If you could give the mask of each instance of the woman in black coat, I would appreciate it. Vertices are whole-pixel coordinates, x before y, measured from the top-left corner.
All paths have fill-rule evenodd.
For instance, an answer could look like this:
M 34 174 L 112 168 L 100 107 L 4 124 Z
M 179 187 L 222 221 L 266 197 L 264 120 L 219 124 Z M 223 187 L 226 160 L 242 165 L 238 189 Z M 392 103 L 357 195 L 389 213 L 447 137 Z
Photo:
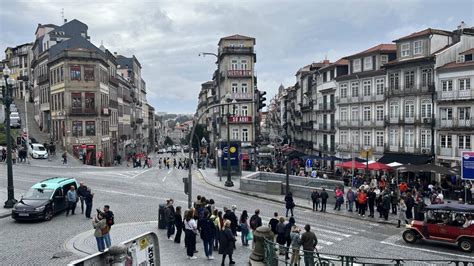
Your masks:
M 181 239 L 181 236 L 183 228 L 183 219 L 181 213 L 181 206 L 177 206 L 174 215 L 175 215 L 174 224 L 175 222 L 176 232 L 174 242 L 179 244 Z
M 291 211 L 291 216 L 295 216 L 293 214 L 293 209 L 295 206 L 294 200 L 291 192 L 288 192 L 288 193 L 285 197 L 286 213 L 286 217 L 288 217 L 288 212 Z
M 235 246 L 235 243 L 236 239 L 230 228 L 231 222 L 230 220 L 226 220 L 224 224 L 224 229 L 222 230 L 220 234 L 220 238 L 219 253 L 222 254 L 222 261 L 221 265 L 224 265 L 225 259 L 227 254 L 229 257 L 229 264 L 233 265 L 235 263 L 232 258 L 233 251 Z

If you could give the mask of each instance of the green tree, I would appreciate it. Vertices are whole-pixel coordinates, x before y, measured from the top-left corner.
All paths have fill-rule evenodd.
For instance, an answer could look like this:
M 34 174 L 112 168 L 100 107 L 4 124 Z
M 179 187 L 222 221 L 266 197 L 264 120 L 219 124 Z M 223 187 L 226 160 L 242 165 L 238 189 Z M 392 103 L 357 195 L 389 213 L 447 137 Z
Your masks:
M 172 139 L 168 136 L 166 136 L 164 143 L 164 145 L 170 146 L 174 144 Z
M 197 150 L 203 137 L 209 142 L 209 135 L 206 129 L 205 125 L 201 124 L 197 124 L 196 126 L 195 133 L 193 137 L 192 146 L 195 150 Z M 191 132 L 189 132 L 186 137 L 186 143 L 190 143 L 189 142 Z

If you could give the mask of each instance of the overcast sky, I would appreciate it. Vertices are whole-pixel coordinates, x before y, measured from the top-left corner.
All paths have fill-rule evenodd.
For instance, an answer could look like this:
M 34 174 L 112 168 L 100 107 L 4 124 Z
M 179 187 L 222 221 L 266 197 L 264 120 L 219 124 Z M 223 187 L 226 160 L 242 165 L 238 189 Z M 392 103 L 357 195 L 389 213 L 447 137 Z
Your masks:
M 468 26 L 473 26 L 474 5 L 472 0 L 419 0 L 392 0 L 352 1 L 330 0 L 325 1 L 241 0 L 172 0 L 166 1 L 116 0 L 61 0 L 30 0 L 24 1 L 0 0 L 0 47 L 4 51 L 6 47 L 34 41 L 34 33 L 38 23 L 62 25 L 61 11 L 64 7 L 64 15 L 67 20 L 77 19 L 88 25 L 92 42 L 98 46 L 102 40 L 105 47 L 111 51 L 127 56 L 135 55 L 142 64 L 142 75 L 147 84 L 148 100 L 158 112 L 185 113 L 194 113 L 201 84 L 210 79 L 215 68 L 214 57 L 198 57 L 199 52 L 216 52 L 219 39 L 224 36 L 239 34 L 256 37 L 258 89 L 267 91 L 267 100 L 274 95 L 279 85 L 289 86 L 295 83 L 294 75 L 299 68 L 312 62 L 319 62 L 326 57 L 332 61 L 382 43 L 388 43 L 397 38 L 429 27 L 449 30 L 453 30 L 464 20 Z

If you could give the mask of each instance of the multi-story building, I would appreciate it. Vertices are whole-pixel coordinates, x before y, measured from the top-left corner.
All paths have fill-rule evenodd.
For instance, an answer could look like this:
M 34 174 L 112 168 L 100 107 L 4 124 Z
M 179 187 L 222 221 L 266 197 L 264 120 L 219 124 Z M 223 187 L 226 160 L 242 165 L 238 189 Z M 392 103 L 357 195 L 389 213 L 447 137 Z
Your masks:
M 155 133 L 155 124 L 154 120 L 155 118 L 154 114 L 155 110 L 153 106 L 147 104 L 147 108 L 148 114 L 147 113 L 148 129 L 147 127 L 148 135 L 148 153 L 150 153 L 156 151 L 158 147 L 157 148 Z
M 313 127 L 316 132 L 315 142 L 316 146 L 315 148 L 319 156 L 325 157 L 334 156 L 336 151 L 336 93 L 338 86 L 335 78 L 348 74 L 348 59 L 340 59 L 335 62 L 325 65 L 318 70 L 315 78 L 316 82 L 313 86 L 313 95 L 316 95 L 313 99 L 315 119 L 314 118 Z M 334 160 L 330 161 L 333 169 Z M 329 161 L 322 161 L 325 163 Z
M 395 40 L 397 48 L 397 59 L 384 65 L 387 71 L 388 84 L 387 95 L 387 107 L 388 111 L 387 122 L 388 144 L 385 151 L 390 154 L 392 160 L 397 160 L 397 156 L 402 155 L 405 159 L 402 163 L 408 158 L 413 162 L 423 163 L 434 160 L 434 117 L 433 110 L 435 91 L 434 74 L 435 54 L 454 43 L 452 32 L 433 29 L 427 29 Z
M 384 154 L 384 145 L 387 139 L 385 128 L 386 105 L 385 102 L 385 90 L 387 81 L 385 71 L 381 66 L 396 58 L 396 46 L 393 44 L 381 44 L 370 48 L 362 52 L 346 57 L 349 62 L 349 71 L 347 75 L 337 77 L 338 87 L 336 94 L 337 113 L 336 111 L 337 130 L 336 135 L 337 157 L 350 158 L 352 152 L 357 154 L 362 150 L 372 150 L 373 156 L 369 159 L 378 159 Z
M 448 167 L 459 167 L 463 151 L 474 151 L 472 141 L 474 137 L 474 120 L 472 114 L 474 107 L 474 95 L 472 87 L 474 80 L 474 30 L 460 28 L 453 33 L 457 34 L 453 37 L 460 40 L 455 44 L 444 50 L 436 54 L 435 73 L 436 97 L 435 112 L 435 151 L 437 162 Z
M 17 84 L 13 90 L 12 95 L 15 98 L 22 99 L 25 95 L 29 98 L 30 94 L 29 93 L 31 88 L 30 81 L 31 63 L 33 59 L 33 43 L 24 43 L 26 44 L 19 45 L 15 47 L 8 47 L 5 52 L 7 64 L 11 72 L 11 78 L 17 80 Z
M 241 153 L 243 165 L 243 169 L 250 169 L 254 158 L 254 148 L 256 136 L 256 121 L 258 110 L 256 110 L 256 88 L 257 80 L 255 76 L 254 65 L 256 61 L 256 55 L 254 51 L 255 42 L 255 38 L 238 35 L 234 35 L 221 38 L 218 44 L 218 67 L 219 73 L 213 77 L 219 80 L 219 86 L 216 92 L 218 102 L 224 102 L 228 100 L 236 100 L 237 104 L 233 104 L 221 109 L 219 113 L 220 118 L 218 128 L 220 141 L 227 141 L 227 131 L 226 122 L 230 123 L 229 127 L 231 140 L 237 140 L 241 142 Z M 254 104 L 239 104 L 237 103 L 243 101 L 254 101 Z M 231 116 L 227 117 L 228 112 Z

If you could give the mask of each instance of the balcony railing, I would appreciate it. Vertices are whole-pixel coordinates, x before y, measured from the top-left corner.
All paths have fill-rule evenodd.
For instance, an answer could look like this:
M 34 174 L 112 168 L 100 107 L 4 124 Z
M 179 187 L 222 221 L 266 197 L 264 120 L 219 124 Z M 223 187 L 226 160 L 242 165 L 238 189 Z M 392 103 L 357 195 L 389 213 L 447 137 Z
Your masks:
M 109 83 L 113 85 L 118 86 L 119 84 L 118 79 L 112 76 L 109 76 Z
M 466 129 L 470 129 L 474 127 L 474 118 L 470 118 L 472 119 L 454 120 L 448 120 L 438 119 L 437 122 L 437 126 L 442 129 L 445 128 L 453 128 Z
M 228 70 L 227 72 L 227 76 L 232 78 L 235 77 L 242 78 L 247 77 L 251 77 L 253 73 L 253 71 L 251 70 Z
M 71 107 L 69 110 L 69 115 L 72 116 L 89 116 L 96 115 L 98 114 L 96 109 L 94 108 L 75 108 Z
M 388 96 L 403 96 L 421 94 L 430 93 L 434 93 L 435 89 L 434 84 L 430 84 L 428 85 L 423 86 L 421 85 L 417 87 L 416 85 L 415 85 L 411 87 L 406 87 L 402 86 L 398 87 L 398 90 L 395 86 L 395 88 L 390 87 L 386 88 L 387 97 Z
M 443 101 L 462 100 L 467 100 L 474 99 L 474 90 L 470 89 L 471 90 L 464 90 L 442 91 L 438 91 L 437 94 L 437 100 L 439 101 Z
M 254 52 L 254 51 L 253 47 L 224 47 L 221 49 L 221 53 L 218 55 L 227 54 L 253 54 Z
M 143 118 L 136 118 L 136 120 L 135 120 L 137 124 L 143 123 L 144 122 Z
M 48 81 L 49 80 L 48 75 L 41 75 L 43 76 L 38 76 L 38 83 L 40 84 Z

